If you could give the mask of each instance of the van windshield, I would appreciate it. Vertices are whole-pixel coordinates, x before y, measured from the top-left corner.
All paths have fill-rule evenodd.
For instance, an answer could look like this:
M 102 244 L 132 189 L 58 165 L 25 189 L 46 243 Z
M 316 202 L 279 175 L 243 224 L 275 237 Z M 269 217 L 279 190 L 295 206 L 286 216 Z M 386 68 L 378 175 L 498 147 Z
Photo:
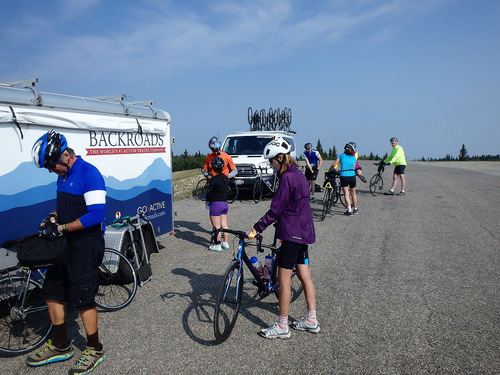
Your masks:
M 264 148 L 274 137 L 270 135 L 263 135 L 261 136 L 232 136 L 227 138 L 223 146 L 222 151 L 227 153 L 231 155 L 262 155 Z

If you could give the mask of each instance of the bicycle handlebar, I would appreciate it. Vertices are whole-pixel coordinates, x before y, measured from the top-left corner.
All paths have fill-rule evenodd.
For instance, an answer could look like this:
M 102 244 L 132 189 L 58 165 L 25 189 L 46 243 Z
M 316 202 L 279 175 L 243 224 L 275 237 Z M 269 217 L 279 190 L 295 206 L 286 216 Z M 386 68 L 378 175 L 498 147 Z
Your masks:
M 243 240 L 248 239 L 248 233 L 243 231 L 227 229 L 223 228 L 218 228 L 220 229 L 214 229 L 212 233 L 213 238 L 215 238 L 220 232 L 232 234 L 236 236 L 241 240 L 239 241 L 245 241 Z M 266 247 L 266 245 L 262 245 L 263 236 L 261 234 L 257 234 L 254 238 L 256 239 L 256 244 L 258 252 L 263 252 L 262 247 Z M 251 243 L 246 243 L 249 244 L 254 245 Z
M 134 222 L 138 222 L 140 218 L 147 221 L 148 220 L 144 217 L 147 216 L 143 213 L 140 213 L 134 216 L 125 216 L 121 218 L 115 219 L 111 225 L 112 226 L 118 228 L 123 227 L 123 226 L 132 224 Z

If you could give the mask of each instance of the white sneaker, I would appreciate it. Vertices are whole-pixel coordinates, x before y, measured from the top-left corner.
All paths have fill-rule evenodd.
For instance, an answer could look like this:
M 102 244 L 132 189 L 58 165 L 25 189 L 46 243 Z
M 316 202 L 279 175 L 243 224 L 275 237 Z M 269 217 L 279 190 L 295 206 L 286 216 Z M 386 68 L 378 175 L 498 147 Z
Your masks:
M 213 251 L 220 252 L 222 249 L 220 244 L 214 244 L 209 246 L 209 250 Z
M 280 328 L 277 321 L 273 325 L 267 328 L 261 329 L 261 336 L 262 336 L 269 339 L 279 338 L 284 339 L 290 338 L 291 334 L 289 330 L 288 326 L 284 329 Z
M 229 249 L 229 246 L 228 242 L 222 242 L 221 244 L 221 248 L 224 249 Z
M 317 321 L 314 323 L 310 323 L 305 316 L 303 319 L 299 321 L 295 321 L 292 323 L 292 327 L 297 330 L 305 330 L 309 332 L 316 333 L 318 333 L 320 330 L 319 322 Z

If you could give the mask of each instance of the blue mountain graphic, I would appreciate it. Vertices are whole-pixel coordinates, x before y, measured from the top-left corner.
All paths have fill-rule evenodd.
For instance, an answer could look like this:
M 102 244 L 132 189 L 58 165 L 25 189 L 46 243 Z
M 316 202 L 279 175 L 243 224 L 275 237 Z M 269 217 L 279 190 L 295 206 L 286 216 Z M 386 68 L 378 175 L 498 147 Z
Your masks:
M 21 164 L 13 171 L 0 177 L 0 182 L 1 190 L 8 194 L 0 194 L 0 211 L 5 211 L 17 207 L 27 206 L 53 199 L 55 199 L 56 193 L 56 186 L 55 175 L 50 174 L 43 170 L 37 170 L 33 171 L 33 163 L 26 162 Z M 110 176 L 104 176 L 108 196 L 118 200 L 124 200 L 129 199 L 153 188 L 158 190 L 166 194 L 171 194 L 172 190 L 171 181 L 171 170 L 162 158 L 157 158 L 153 162 L 141 175 L 135 178 L 122 181 Z M 29 178 L 33 173 L 37 173 L 36 178 Z M 38 186 L 32 186 L 36 182 Z M 37 172 L 42 172 L 39 176 Z

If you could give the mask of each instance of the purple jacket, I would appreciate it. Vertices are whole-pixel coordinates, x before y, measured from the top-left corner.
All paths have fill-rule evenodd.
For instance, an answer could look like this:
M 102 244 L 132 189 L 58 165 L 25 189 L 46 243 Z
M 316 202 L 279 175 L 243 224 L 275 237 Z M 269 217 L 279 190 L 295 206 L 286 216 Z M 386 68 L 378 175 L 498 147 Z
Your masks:
M 315 232 L 309 198 L 310 194 L 309 185 L 303 173 L 293 164 L 289 166 L 286 172 L 281 175 L 278 188 L 273 198 L 269 211 L 253 226 L 257 232 L 262 232 L 275 221 L 278 221 L 277 226 L 277 237 L 282 240 L 286 240 L 303 244 L 311 244 L 315 242 Z

